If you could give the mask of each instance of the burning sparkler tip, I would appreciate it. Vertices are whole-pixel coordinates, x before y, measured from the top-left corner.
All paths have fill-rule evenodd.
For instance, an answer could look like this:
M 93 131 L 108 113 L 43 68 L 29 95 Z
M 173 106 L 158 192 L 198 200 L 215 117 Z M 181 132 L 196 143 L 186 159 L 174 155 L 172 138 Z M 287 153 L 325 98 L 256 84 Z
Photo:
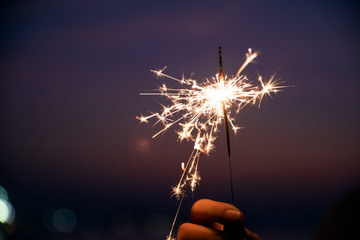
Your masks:
M 146 118 L 143 116 L 136 116 L 136 120 L 137 118 L 140 122 L 144 122 L 147 123 L 148 122 Z
M 178 135 L 179 142 L 185 139 L 194 142 L 193 152 L 186 163 L 181 162 L 182 175 L 178 184 L 174 187 L 172 187 L 171 196 L 175 196 L 180 202 L 179 207 L 186 192 L 190 188 L 192 192 L 201 180 L 198 169 L 200 154 L 208 154 L 215 149 L 214 143 L 221 123 L 224 123 L 228 148 L 229 164 L 230 162 L 230 143 L 229 130 L 232 129 L 235 134 L 242 128 L 235 125 L 235 117 L 245 106 L 255 104 L 260 105 L 262 100 L 268 96 L 272 97 L 271 93 L 276 93 L 287 86 L 282 86 L 282 82 L 275 78 L 275 74 L 266 81 L 259 75 L 257 83 L 250 81 L 242 72 L 248 64 L 252 62 L 260 53 L 249 48 L 246 54 L 246 59 L 234 77 L 228 77 L 223 75 L 222 62 L 222 48 L 220 45 L 219 50 L 219 56 L 220 70 L 218 75 L 199 84 L 195 79 L 185 79 L 184 73 L 180 79 L 171 76 L 164 73 L 167 67 L 157 70 L 150 70 L 158 77 L 164 77 L 175 81 L 185 87 L 174 88 L 168 87 L 164 84 L 160 87 L 156 93 L 146 93 L 141 95 L 152 95 L 165 96 L 171 103 L 167 108 L 162 104 L 163 110 L 158 113 L 152 113 L 148 116 L 143 116 L 135 117 L 142 122 L 147 122 L 151 118 L 156 120 L 154 125 L 162 125 L 161 130 L 155 134 L 152 138 L 166 132 L 172 125 L 180 127 L 180 131 L 176 131 Z M 175 240 L 172 236 L 172 229 L 166 240 Z M 229 165 L 231 176 L 231 165 Z
M 162 69 L 156 70 L 149 70 L 152 72 L 158 77 L 160 77 L 164 74 L 161 73 L 167 69 L 167 66 L 163 67 Z
M 184 193 L 181 187 L 179 185 L 176 187 L 172 187 L 172 192 L 171 197 L 175 196 L 177 200 L 179 200 L 181 195 L 182 197 L 184 194 Z

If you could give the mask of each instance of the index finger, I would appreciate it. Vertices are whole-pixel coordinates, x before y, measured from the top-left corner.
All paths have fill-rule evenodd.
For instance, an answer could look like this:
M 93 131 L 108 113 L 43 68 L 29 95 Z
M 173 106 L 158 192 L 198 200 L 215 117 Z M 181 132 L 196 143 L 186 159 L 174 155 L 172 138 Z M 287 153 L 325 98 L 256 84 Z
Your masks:
M 205 225 L 210 226 L 214 223 L 229 224 L 237 222 L 243 222 L 243 215 L 239 209 L 234 206 L 230 204 L 215 201 L 207 199 L 203 199 L 196 202 L 193 206 L 191 210 L 191 219 L 193 223 Z

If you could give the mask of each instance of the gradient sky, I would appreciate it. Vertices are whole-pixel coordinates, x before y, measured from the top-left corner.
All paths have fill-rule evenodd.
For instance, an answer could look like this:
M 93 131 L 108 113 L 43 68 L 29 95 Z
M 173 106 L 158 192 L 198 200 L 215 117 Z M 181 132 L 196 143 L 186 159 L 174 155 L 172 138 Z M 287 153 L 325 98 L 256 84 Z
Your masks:
M 152 236 L 144 227 L 150 216 L 161 214 L 171 220 L 176 208 L 175 199 L 169 199 L 170 186 L 175 184 L 181 172 L 180 165 L 191 153 L 192 143 L 178 143 L 174 129 L 155 139 L 150 138 L 157 130 L 149 125 L 141 124 L 134 118 L 139 115 L 161 110 L 161 97 L 138 96 L 140 92 L 152 90 L 166 81 L 153 76 L 150 70 L 169 66 L 167 73 L 174 76 L 193 74 L 199 81 L 215 75 L 218 70 L 217 48 L 222 45 L 224 72 L 233 76 L 244 60 L 248 47 L 260 51 L 261 55 L 244 72 L 252 79 L 259 73 L 266 79 L 274 73 L 289 85 L 296 85 L 263 102 L 260 110 L 255 107 L 246 108 L 237 118 L 237 124 L 244 127 L 236 136 L 231 136 L 235 194 L 239 206 L 248 216 L 250 227 L 267 239 L 310 239 L 325 212 L 337 198 L 360 186 L 360 141 L 359 76 L 360 48 L 359 19 L 356 6 L 349 1 L 153 1 L 95 1 L 40 1 L 36 3 L 3 3 L 0 26 L 1 136 L 0 185 L 6 188 L 19 219 L 13 238 L 36 235 L 39 239 L 57 239 L 58 235 L 45 231 L 39 219 L 44 211 L 51 208 L 69 208 L 79 215 L 108 219 L 116 212 L 127 212 L 136 217 L 137 230 L 130 239 L 142 237 L 160 239 L 157 235 Z M 201 159 L 200 172 L 202 179 L 194 198 L 188 197 L 188 205 L 201 197 L 230 202 L 226 156 L 223 132 L 219 132 L 215 152 Z M 113 232 L 104 227 L 95 234 L 113 240 Z M 62 239 L 82 239 L 77 230 L 72 234 L 64 235 Z M 186 221 L 188 213 L 185 205 L 182 221 Z M 33 224 L 34 230 L 29 230 L 31 219 L 35 219 Z

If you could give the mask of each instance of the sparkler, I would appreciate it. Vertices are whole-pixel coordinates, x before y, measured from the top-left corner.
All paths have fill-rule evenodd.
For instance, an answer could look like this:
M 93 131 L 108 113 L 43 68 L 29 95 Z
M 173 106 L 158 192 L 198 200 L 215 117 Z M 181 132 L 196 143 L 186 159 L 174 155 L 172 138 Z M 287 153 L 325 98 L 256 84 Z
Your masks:
M 235 76 L 229 78 L 223 75 L 222 64 L 221 48 L 219 48 L 219 56 L 220 70 L 218 74 L 210 79 L 205 79 L 204 83 L 199 83 L 195 80 L 191 78 L 187 79 L 183 75 L 181 79 L 173 77 L 164 73 L 167 67 L 160 70 L 150 70 L 158 77 L 164 77 L 177 82 L 184 87 L 176 88 L 168 88 L 165 83 L 155 93 L 140 93 L 140 95 L 155 95 L 164 96 L 169 99 L 171 104 L 163 107 L 162 111 L 145 116 L 136 117 L 142 122 L 147 122 L 151 119 L 155 120 L 154 125 L 162 124 L 162 128 L 152 137 L 154 138 L 168 129 L 173 126 L 177 125 L 181 128 L 177 132 L 179 141 L 187 140 L 194 142 L 194 147 L 192 152 L 186 163 L 182 162 L 182 174 L 176 186 L 172 187 L 172 196 L 174 196 L 179 200 L 181 198 L 169 235 L 166 239 L 172 239 L 172 233 L 181 204 L 186 192 L 185 188 L 189 187 L 192 193 L 201 180 L 198 169 L 201 152 L 208 155 L 215 148 L 214 143 L 219 125 L 224 122 L 229 164 L 232 203 L 234 203 L 230 155 L 229 125 L 235 134 L 240 128 L 235 123 L 236 116 L 245 106 L 258 104 L 259 108 L 263 98 L 279 91 L 280 89 L 286 87 L 279 84 L 283 83 L 275 79 L 275 74 L 271 76 L 267 82 L 263 81 L 260 75 L 258 79 L 258 84 L 255 84 L 245 76 L 241 74 L 245 67 L 259 54 L 249 49 L 245 61 Z
M 234 204 L 233 184 L 232 177 L 232 172 L 230 154 L 231 156 L 230 145 L 230 141 L 228 123 L 227 113 L 226 110 L 225 103 L 223 100 L 222 104 L 223 112 L 223 116 L 225 131 L 226 141 L 227 145 L 228 161 L 230 177 L 230 182 L 231 194 L 232 204 Z M 223 48 L 219 47 L 219 66 L 220 64 L 219 75 L 220 81 L 224 81 L 223 73 L 222 60 L 222 49 Z

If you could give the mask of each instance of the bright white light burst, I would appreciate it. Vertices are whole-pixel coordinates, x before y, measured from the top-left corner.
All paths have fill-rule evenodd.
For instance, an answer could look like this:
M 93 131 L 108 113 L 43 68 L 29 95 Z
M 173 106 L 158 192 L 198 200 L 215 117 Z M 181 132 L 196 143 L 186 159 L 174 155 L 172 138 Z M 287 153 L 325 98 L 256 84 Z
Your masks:
M 242 71 L 258 54 L 253 52 L 249 49 L 246 60 L 237 73 L 235 77 L 221 79 L 218 74 L 210 79 L 206 79 L 203 83 L 198 83 L 195 79 L 175 78 L 164 73 L 166 67 L 160 70 L 152 70 L 157 77 L 164 77 L 178 82 L 182 88 L 175 89 L 169 88 L 164 84 L 159 88 L 159 92 L 153 93 L 141 93 L 141 95 L 159 95 L 167 97 L 173 103 L 168 107 L 163 106 L 163 110 L 158 113 L 154 113 L 148 116 L 141 116 L 136 118 L 143 122 L 148 122 L 149 119 L 155 119 L 155 125 L 161 123 L 163 128 L 152 137 L 155 137 L 174 125 L 179 125 L 181 130 L 177 131 L 180 142 L 184 139 L 194 141 L 194 149 L 186 164 L 183 164 L 183 173 L 178 183 L 173 189 L 173 193 L 178 199 L 184 192 L 183 188 L 188 184 L 193 192 L 200 179 L 198 168 L 200 153 L 209 154 L 214 148 L 214 143 L 219 126 L 223 121 L 224 116 L 223 105 L 224 103 L 228 117 L 228 121 L 235 134 L 240 128 L 234 123 L 236 114 L 248 104 L 260 104 L 264 96 L 275 93 L 286 86 L 281 86 L 279 81 L 275 79 L 275 74 L 265 83 L 259 75 L 257 84 L 252 82 L 245 75 L 240 75 Z
M 147 122 L 151 119 L 154 119 L 154 125 L 162 124 L 161 130 L 156 133 L 153 138 L 164 132 L 172 126 L 180 126 L 177 132 L 179 141 L 188 140 L 194 142 L 194 148 L 188 160 L 182 163 L 182 168 L 183 172 L 177 185 L 172 188 L 172 195 L 181 200 L 185 195 L 184 187 L 188 186 L 193 192 L 200 181 L 198 166 L 201 153 L 208 154 L 214 149 L 214 143 L 219 126 L 223 121 L 226 113 L 228 122 L 235 133 L 241 128 L 234 123 L 237 114 L 247 105 L 253 105 L 257 104 L 259 108 L 264 96 L 271 96 L 271 93 L 275 93 L 286 86 L 281 86 L 281 82 L 272 75 L 268 81 L 263 81 L 260 75 L 256 81 L 251 81 L 245 76 L 241 74 L 244 69 L 258 54 L 249 49 L 245 61 L 238 71 L 235 77 L 223 77 L 218 74 L 210 79 L 205 79 L 205 82 L 199 83 L 193 79 L 185 79 L 184 76 L 180 79 L 168 75 L 164 73 L 167 67 L 160 70 L 151 70 L 158 77 L 162 77 L 177 81 L 180 86 L 179 88 L 169 88 L 164 84 L 154 93 L 142 93 L 139 95 L 155 95 L 164 96 L 170 100 L 171 104 L 163 107 L 162 111 L 146 116 L 140 116 L 136 117 L 142 122 Z M 175 218 L 170 233 L 167 239 L 172 239 L 172 233 L 176 217 Z M 178 210 L 178 212 L 181 204 L 181 201 Z

